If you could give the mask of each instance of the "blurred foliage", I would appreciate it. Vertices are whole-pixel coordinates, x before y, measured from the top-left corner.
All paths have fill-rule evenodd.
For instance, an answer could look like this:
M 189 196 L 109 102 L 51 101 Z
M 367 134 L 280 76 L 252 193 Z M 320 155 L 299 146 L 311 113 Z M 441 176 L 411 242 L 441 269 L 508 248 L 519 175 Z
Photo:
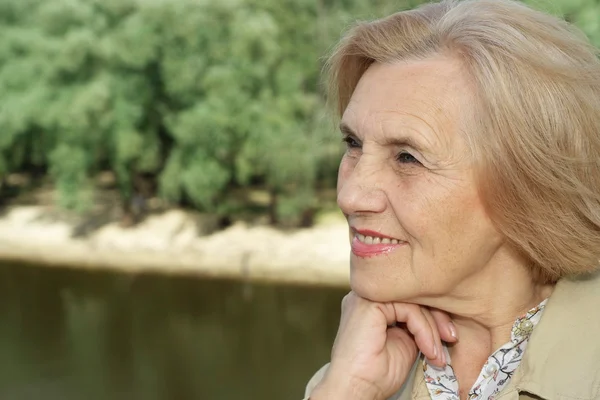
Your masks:
M 323 57 L 349 22 L 358 18 L 373 18 L 418 5 L 418 0 L 223 0 L 218 2 L 201 0 L 0 0 L 0 178 L 10 173 L 34 170 L 52 179 L 63 207 L 84 210 L 93 200 L 92 178 L 102 170 L 114 173 L 124 209 L 128 210 L 136 197 L 158 197 L 173 205 L 182 205 L 225 216 L 245 207 L 233 193 L 242 187 L 259 186 L 269 191 L 272 221 L 296 218 L 317 207 L 315 191 L 334 184 L 339 144 L 325 113 L 320 79 Z M 596 44 L 600 44 L 600 0 L 555 0 L 551 6 L 537 0 L 534 5 L 564 16 L 582 27 Z M 141 178 L 150 185 L 139 185 Z

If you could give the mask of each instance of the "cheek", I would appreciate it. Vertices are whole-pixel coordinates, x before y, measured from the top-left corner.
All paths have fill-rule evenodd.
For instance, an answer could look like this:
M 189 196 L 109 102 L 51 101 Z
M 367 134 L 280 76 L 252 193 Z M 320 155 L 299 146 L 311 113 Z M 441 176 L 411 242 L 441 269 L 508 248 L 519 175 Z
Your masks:
M 472 235 L 488 234 L 490 224 L 477 194 L 472 185 L 451 182 L 443 178 L 437 179 L 417 176 L 404 178 L 397 188 L 397 196 L 394 202 L 394 208 L 400 222 L 405 230 L 416 242 L 419 246 L 435 252 L 443 248 L 447 251 L 453 248 L 458 250 L 455 245 Z
M 444 219 L 448 232 L 466 239 L 481 236 L 488 236 L 495 232 L 476 190 L 472 187 L 467 187 L 459 188 L 441 200 L 440 209 L 442 213 L 440 217 Z
M 419 242 L 428 258 L 436 268 L 461 275 L 459 271 L 470 271 L 481 266 L 493 252 L 499 242 L 499 235 L 494 228 L 485 211 L 478 195 L 472 187 L 460 187 L 447 192 L 429 196 L 423 199 L 423 208 L 420 215 L 426 223 L 419 226 L 422 241 Z
M 438 186 L 427 182 L 423 176 L 404 176 L 396 179 L 392 184 L 395 188 L 394 192 L 389 195 L 390 203 L 399 222 L 406 233 L 417 241 L 421 240 L 429 225 L 434 224 L 439 224 L 439 216 L 435 215 L 440 212 L 439 208 L 444 202 Z

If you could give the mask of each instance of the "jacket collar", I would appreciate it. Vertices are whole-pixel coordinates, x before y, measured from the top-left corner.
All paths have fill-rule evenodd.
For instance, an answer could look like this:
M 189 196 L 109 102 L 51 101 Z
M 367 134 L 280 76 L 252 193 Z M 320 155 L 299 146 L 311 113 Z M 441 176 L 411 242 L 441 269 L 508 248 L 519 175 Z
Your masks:
M 509 385 L 507 392 L 512 388 L 520 392 L 529 393 L 546 400 L 563 399 L 590 400 L 600 398 L 600 272 L 575 279 L 563 279 L 559 281 L 549 300 L 541 320 L 533 332 L 521 363 Z

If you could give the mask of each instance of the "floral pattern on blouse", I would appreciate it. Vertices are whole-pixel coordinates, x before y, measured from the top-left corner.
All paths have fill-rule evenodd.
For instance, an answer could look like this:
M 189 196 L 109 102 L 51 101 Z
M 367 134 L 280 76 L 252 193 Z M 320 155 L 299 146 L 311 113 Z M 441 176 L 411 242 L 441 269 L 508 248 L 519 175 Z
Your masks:
M 492 400 L 507 384 L 520 363 L 532 332 L 541 318 L 547 299 L 528 312 L 523 316 L 516 319 L 511 331 L 511 340 L 496 351 L 488 358 L 468 395 L 468 400 Z M 459 400 L 459 389 L 458 382 L 453 369 L 447 347 L 443 346 L 448 362 L 444 369 L 432 366 L 425 360 L 423 366 L 426 384 L 432 400 Z

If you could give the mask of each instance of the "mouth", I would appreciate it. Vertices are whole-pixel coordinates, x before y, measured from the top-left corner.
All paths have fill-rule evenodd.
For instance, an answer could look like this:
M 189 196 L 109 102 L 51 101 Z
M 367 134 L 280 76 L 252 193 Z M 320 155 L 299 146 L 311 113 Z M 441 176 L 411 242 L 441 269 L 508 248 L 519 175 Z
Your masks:
M 408 243 L 407 242 L 378 233 L 373 231 L 352 229 L 353 236 L 351 243 L 352 253 L 357 256 L 364 258 L 387 254 L 404 245 Z

